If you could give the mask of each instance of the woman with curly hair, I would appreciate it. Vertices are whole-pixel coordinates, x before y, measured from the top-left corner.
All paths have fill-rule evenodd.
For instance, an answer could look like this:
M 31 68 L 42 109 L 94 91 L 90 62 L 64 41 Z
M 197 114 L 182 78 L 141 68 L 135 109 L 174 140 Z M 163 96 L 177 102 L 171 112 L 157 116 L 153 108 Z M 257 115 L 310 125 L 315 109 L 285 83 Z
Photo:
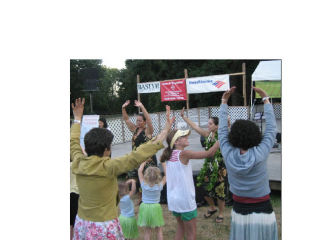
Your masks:
M 235 90 L 235 86 L 223 94 L 219 113 L 220 123 L 218 130 L 219 136 L 220 147 L 228 172 L 228 177 L 230 185 L 230 189 L 233 194 L 233 208 L 231 214 L 231 221 L 230 240 L 274 240 L 278 239 L 276 218 L 270 200 L 270 195 L 269 179 L 267 169 L 267 159 L 271 149 L 274 144 L 276 133 L 276 123 L 273 108 L 269 101 L 266 92 L 259 88 L 253 87 L 253 90 L 260 95 L 264 103 L 264 111 L 266 123 L 266 128 L 263 137 L 260 132 L 259 127 L 254 123 L 248 120 L 238 120 L 234 122 L 229 133 L 227 121 L 228 107 L 227 103 L 230 96 Z
M 223 222 L 223 213 L 225 205 L 226 187 L 227 173 L 226 169 L 220 149 L 218 149 L 214 156 L 206 158 L 203 165 L 197 178 L 197 186 L 203 186 L 205 193 L 204 199 L 206 200 L 209 205 L 209 208 L 204 216 L 206 218 L 210 217 L 219 210 L 218 216 L 216 218 L 216 222 L 219 223 Z M 180 114 L 184 121 L 190 126 L 198 133 L 205 138 L 204 144 L 205 146 L 205 150 L 209 150 L 218 140 L 218 133 L 217 133 L 219 121 L 218 117 L 210 117 L 208 121 L 208 129 L 203 129 L 198 126 L 184 115 L 184 107 Z M 214 199 L 217 199 L 218 208 L 215 206 Z

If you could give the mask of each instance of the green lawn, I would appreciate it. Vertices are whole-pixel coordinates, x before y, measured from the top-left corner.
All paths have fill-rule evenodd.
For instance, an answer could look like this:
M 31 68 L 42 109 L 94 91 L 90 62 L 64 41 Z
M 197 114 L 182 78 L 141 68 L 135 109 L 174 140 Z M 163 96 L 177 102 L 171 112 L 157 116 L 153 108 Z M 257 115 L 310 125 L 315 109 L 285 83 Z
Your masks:
M 232 207 L 226 207 L 224 213 L 224 222 L 219 224 L 214 222 L 216 214 L 206 220 L 203 216 L 207 210 L 207 206 L 203 206 L 198 208 L 197 227 L 197 240 L 207 240 L 211 239 L 220 240 L 225 240 L 229 239 L 230 223 L 230 215 Z M 176 231 L 176 221 L 171 212 L 168 211 L 167 205 L 162 204 L 163 216 L 164 216 L 165 224 L 163 231 L 164 239 L 169 240 L 173 239 Z M 278 225 L 279 239 L 281 239 L 281 192 L 272 192 L 271 199 L 272 205 L 276 215 Z M 139 239 L 143 239 L 143 229 L 139 228 Z M 135 206 L 135 212 L 137 218 L 138 210 L 138 206 Z M 135 205 L 137 205 L 137 199 L 134 199 Z M 152 239 L 156 239 L 156 235 L 154 234 Z

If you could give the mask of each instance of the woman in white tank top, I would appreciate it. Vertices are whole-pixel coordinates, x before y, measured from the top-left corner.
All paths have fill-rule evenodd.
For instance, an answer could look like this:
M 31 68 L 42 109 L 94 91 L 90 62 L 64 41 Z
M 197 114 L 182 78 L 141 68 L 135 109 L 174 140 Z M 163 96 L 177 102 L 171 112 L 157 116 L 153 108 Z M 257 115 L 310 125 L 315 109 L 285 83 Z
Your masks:
M 195 189 L 193 179 L 192 168 L 189 159 L 202 159 L 208 157 L 213 156 L 219 147 L 219 141 L 207 151 L 195 152 L 197 151 L 184 150 L 185 147 L 189 146 L 188 137 L 191 131 L 189 130 L 181 131 L 183 130 L 173 130 L 168 134 L 167 139 L 168 146 L 164 151 L 160 159 L 161 163 L 166 161 L 166 167 L 165 172 L 167 180 L 167 193 L 168 207 L 169 209 L 177 219 L 177 229 L 175 239 L 183 239 L 184 235 L 186 235 L 187 239 L 196 239 L 196 226 L 197 206 L 195 200 Z

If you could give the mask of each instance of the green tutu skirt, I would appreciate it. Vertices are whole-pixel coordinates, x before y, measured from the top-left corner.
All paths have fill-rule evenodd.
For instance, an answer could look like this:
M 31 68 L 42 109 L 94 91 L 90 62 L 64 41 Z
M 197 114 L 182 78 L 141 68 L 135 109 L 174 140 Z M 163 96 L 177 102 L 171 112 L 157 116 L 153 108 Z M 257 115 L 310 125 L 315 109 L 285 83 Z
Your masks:
M 160 227 L 164 225 L 164 221 L 162 211 L 161 205 L 159 203 L 151 204 L 141 203 L 139 208 L 138 225 L 138 226 L 145 227 L 152 227 L 152 228 L 156 227 Z
M 132 239 L 137 238 L 139 234 L 138 229 L 137 222 L 135 217 L 127 217 L 120 215 L 119 218 L 120 223 L 124 237 L 127 239 Z

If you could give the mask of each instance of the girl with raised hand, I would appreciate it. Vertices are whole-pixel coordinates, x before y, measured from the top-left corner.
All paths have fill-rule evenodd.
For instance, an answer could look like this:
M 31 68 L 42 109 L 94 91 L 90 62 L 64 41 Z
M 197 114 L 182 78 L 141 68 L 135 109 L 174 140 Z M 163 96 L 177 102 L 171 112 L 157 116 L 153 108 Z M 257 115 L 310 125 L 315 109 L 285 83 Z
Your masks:
M 139 210 L 138 225 L 145 228 L 145 232 L 144 239 L 147 240 L 151 238 L 152 230 L 155 229 L 157 236 L 157 240 L 162 240 L 163 238 L 162 227 L 164 224 L 161 205 L 159 204 L 160 200 L 161 192 L 166 182 L 166 177 L 161 178 L 161 173 L 159 168 L 155 167 L 148 167 L 143 176 L 143 170 L 145 166 L 146 162 L 145 162 L 140 165 L 138 172 L 139 179 L 141 183 L 142 193 L 142 202 L 140 205 Z
M 166 162 L 167 192 L 168 208 L 176 218 L 177 222 L 177 229 L 175 237 L 175 240 L 181 240 L 185 235 L 188 240 L 192 240 L 196 239 L 196 227 L 197 207 L 195 199 L 195 188 L 193 180 L 192 166 L 189 160 L 192 159 L 201 159 L 213 156 L 219 147 L 219 142 L 217 142 L 207 151 L 202 151 L 198 152 L 189 150 L 184 150 L 188 145 L 189 147 L 188 137 L 191 131 L 189 130 L 181 131 L 183 130 L 171 130 L 167 137 L 167 142 L 168 146 L 164 151 L 161 157 L 160 162 Z
M 119 206 L 121 213 L 119 217 L 119 219 L 123 234 L 126 239 L 133 239 L 138 237 L 139 235 L 137 223 L 135 216 L 134 209 L 134 205 L 132 199 L 132 198 L 136 191 L 136 185 L 135 180 L 131 179 L 125 182 L 119 182 L 118 186 L 119 190 L 119 194 L 120 200 Z M 129 185 L 131 185 L 131 189 L 129 192 Z
M 165 127 L 157 137 L 140 146 L 135 150 L 123 156 L 115 158 L 110 158 L 111 144 L 113 139 L 113 135 L 109 130 L 102 128 L 93 128 L 85 135 L 84 140 L 86 156 L 82 151 L 80 144 L 80 126 L 83 113 L 85 100 L 78 98 L 72 106 L 74 118 L 74 123 L 71 127 L 70 144 L 70 152 L 72 163 L 72 171 L 76 176 L 76 180 L 79 192 L 79 201 L 78 210 L 74 226 L 74 239 L 79 239 L 83 240 L 88 239 L 92 240 L 101 239 L 124 239 L 118 219 L 118 188 L 117 177 L 122 174 L 137 167 L 143 162 L 147 160 L 159 150 L 164 147 L 162 143 L 172 125 L 174 118 L 170 119 L 170 107 L 166 105 L 166 123 Z
M 248 120 L 236 120 L 231 127 L 230 133 L 228 130 L 227 116 L 228 112 L 228 107 L 227 103 L 230 96 L 235 90 L 235 86 L 223 94 L 219 114 L 220 123 L 218 131 L 219 135 L 220 148 L 228 171 L 228 176 L 230 185 L 230 189 L 233 194 L 233 208 L 231 212 L 231 219 L 230 240 L 277 240 L 278 238 L 276 218 L 270 200 L 270 195 L 269 179 L 267 169 L 267 160 L 271 149 L 274 144 L 276 133 L 276 122 L 272 106 L 266 92 L 259 88 L 253 87 L 253 90 L 261 96 L 264 103 L 264 112 L 266 124 L 266 128 L 263 137 L 258 127 L 255 123 Z

